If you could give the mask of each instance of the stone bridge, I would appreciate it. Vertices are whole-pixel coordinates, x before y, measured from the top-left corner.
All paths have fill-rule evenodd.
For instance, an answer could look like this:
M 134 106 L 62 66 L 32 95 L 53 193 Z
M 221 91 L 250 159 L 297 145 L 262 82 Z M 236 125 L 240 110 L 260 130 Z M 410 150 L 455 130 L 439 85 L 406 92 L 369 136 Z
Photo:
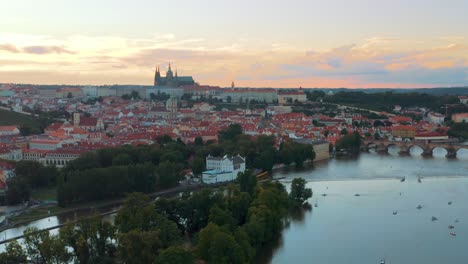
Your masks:
M 380 153 L 386 153 L 391 146 L 397 146 L 400 150 L 399 154 L 409 154 L 411 148 L 415 146 L 419 146 L 424 152 L 420 155 L 427 156 L 432 156 L 433 150 L 438 147 L 443 148 L 447 151 L 446 157 L 451 158 L 456 158 L 458 150 L 463 149 L 468 149 L 468 145 L 464 145 L 460 143 L 454 142 L 445 143 L 440 142 L 418 141 L 412 141 L 408 142 L 402 141 L 373 140 L 363 140 L 361 144 L 361 151 L 368 151 L 373 148 Z

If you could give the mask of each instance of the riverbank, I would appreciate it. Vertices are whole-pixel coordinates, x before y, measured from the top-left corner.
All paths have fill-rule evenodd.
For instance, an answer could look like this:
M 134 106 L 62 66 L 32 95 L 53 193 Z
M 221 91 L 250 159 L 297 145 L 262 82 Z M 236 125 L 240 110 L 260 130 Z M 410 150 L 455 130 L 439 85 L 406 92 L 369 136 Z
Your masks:
M 123 198 L 109 200 L 88 202 L 76 204 L 65 207 L 60 207 L 57 205 L 49 205 L 30 209 L 18 215 L 7 218 L 7 224 L 0 228 L 0 232 L 12 228 L 48 217 L 59 217 L 65 215 L 72 215 L 74 216 L 91 214 L 94 212 L 100 212 L 107 209 L 121 205 L 125 200 L 124 198 Z M 195 190 L 201 188 L 201 185 L 197 184 L 181 186 L 149 194 L 149 196 L 153 198 L 166 195 L 177 194 L 182 192 Z

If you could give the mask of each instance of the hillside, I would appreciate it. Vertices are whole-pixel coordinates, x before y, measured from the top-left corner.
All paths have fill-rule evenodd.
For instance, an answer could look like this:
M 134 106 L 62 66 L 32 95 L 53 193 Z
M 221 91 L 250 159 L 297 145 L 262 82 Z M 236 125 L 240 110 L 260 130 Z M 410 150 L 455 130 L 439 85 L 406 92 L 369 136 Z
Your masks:
M 31 133 L 40 133 L 42 126 L 40 121 L 36 118 L 26 115 L 6 110 L 2 109 L 0 109 L 0 126 L 11 125 L 25 126 L 30 128 L 31 129 Z

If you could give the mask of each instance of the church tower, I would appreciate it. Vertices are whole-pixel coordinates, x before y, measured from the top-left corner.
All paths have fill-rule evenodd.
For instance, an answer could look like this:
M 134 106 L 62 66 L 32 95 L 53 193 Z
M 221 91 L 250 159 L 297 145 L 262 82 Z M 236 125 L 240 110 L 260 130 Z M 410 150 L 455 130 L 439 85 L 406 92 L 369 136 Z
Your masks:
M 80 113 L 78 112 L 74 112 L 73 115 L 73 125 L 74 127 L 78 127 L 80 123 Z
M 166 77 L 167 81 L 171 81 L 173 78 L 173 73 L 171 69 L 171 65 L 169 62 L 168 72 L 167 70 Z
M 155 72 L 154 82 L 154 86 L 157 86 L 159 82 L 161 76 L 160 75 L 159 67 L 156 67 Z

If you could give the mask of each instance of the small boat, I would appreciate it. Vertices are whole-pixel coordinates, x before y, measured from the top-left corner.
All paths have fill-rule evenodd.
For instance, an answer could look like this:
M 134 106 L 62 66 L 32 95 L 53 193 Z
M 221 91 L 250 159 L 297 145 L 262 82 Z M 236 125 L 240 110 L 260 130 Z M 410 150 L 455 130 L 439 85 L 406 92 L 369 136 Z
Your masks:
M 460 221 L 457 219 L 454 221 L 457 223 Z
M 382 259 L 380 262 L 380 264 L 385 264 L 385 259 Z
M 451 229 L 455 228 L 455 226 L 451 225 L 449 225 L 448 228 Z
M 449 200 L 448 205 L 451 205 L 453 203 L 450 201 Z
M 358 194 L 355 194 L 356 197 L 360 196 L 360 194 L 356 193 Z
M 406 180 L 405 177 L 404 175 L 400 181 L 403 182 Z
M 434 216 L 432 216 L 431 220 L 434 221 L 438 220 L 438 218 Z
M 396 215 L 398 212 L 397 211 L 393 211 L 393 215 Z
M 418 182 L 421 183 L 421 181 L 422 177 L 420 176 L 418 176 Z
M 327 194 L 325 193 L 323 194 L 321 195 L 323 196 L 327 196 Z
M 416 208 L 418 209 L 422 209 L 422 206 L 419 204 Z
M 455 236 L 456 236 L 456 233 L 454 232 L 450 232 L 450 235 Z
M 318 204 L 316 203 L 315 202 L 314 207 L 318 207 Z

